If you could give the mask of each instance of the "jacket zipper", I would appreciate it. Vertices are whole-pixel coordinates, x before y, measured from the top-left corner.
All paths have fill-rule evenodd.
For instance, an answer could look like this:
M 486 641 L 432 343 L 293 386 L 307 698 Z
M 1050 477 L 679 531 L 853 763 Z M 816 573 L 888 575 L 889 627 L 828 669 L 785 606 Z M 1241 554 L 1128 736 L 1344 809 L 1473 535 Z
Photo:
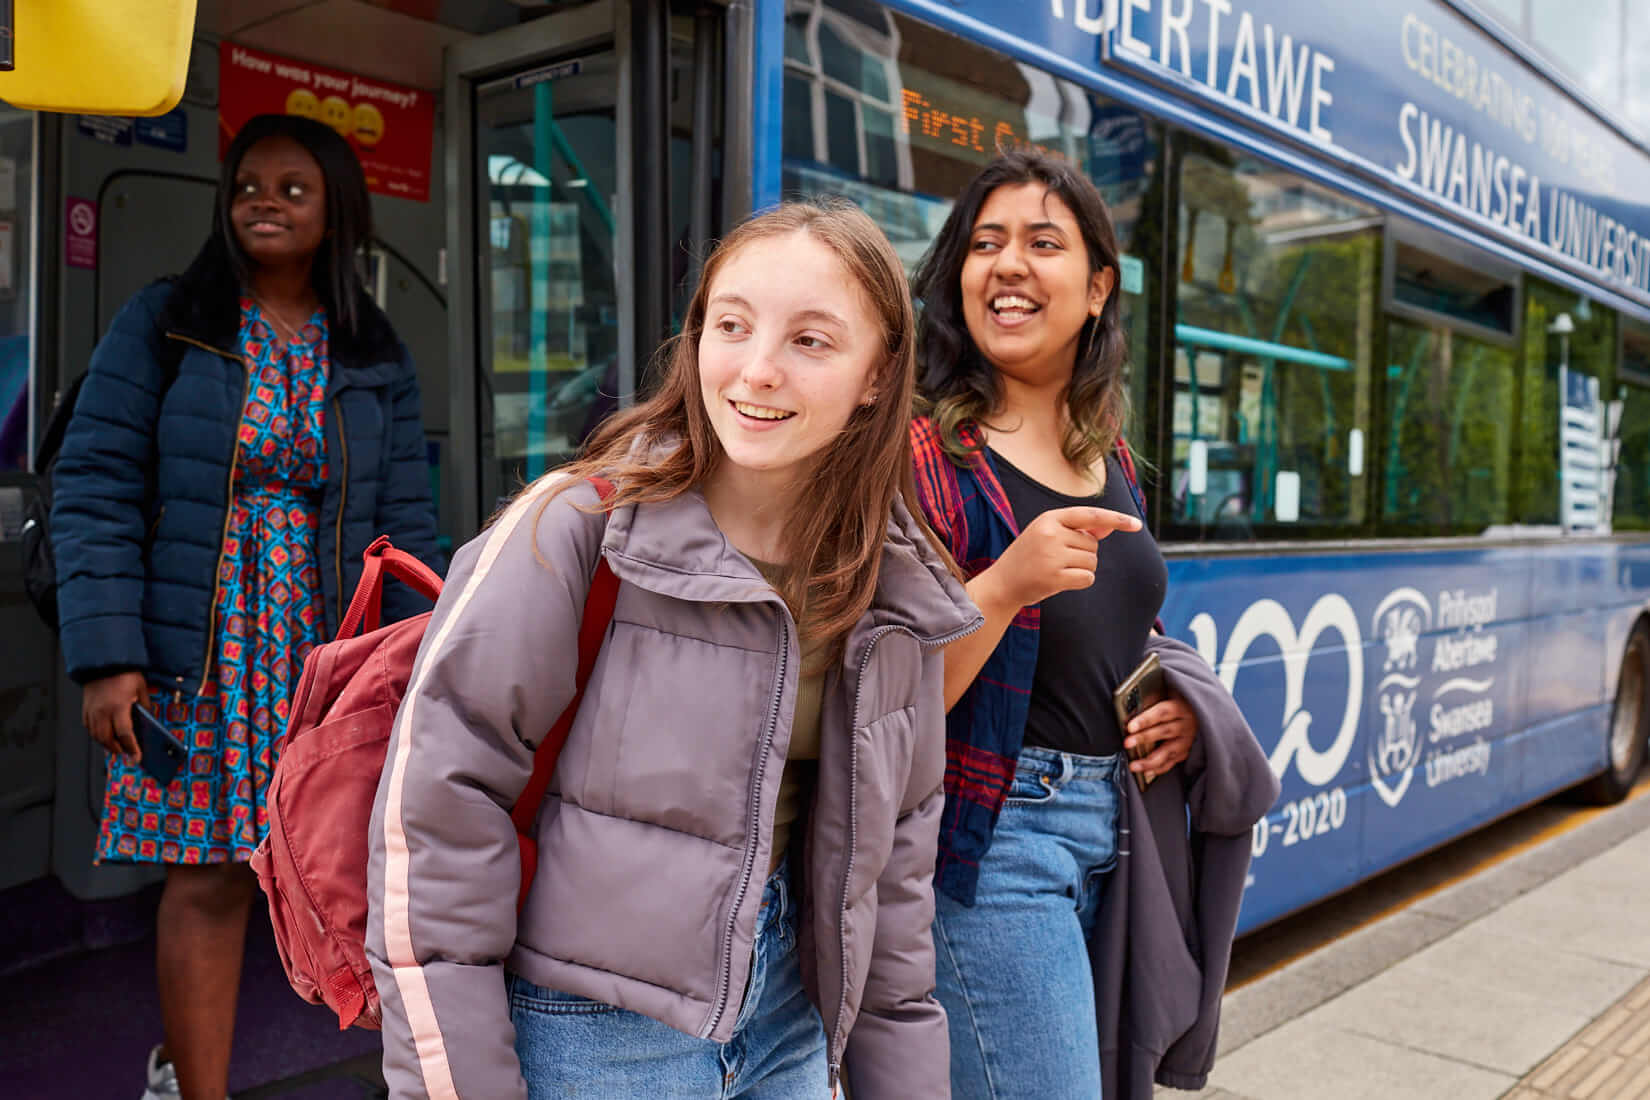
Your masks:
M 884 627 L 873 632 L 862 655 L 856 677 L 850 729 L 849 809 L 847 862 L 844 868 L 837 917 L 838 950 L 841 968 L 839 1000 L 832 1024 L 829 1055 L 829 1084 L 834 1091 L 840 1073 L 843 1043 L 840 1032 L 845 1011 L 849 979 L 845 919 L 848 906 L 848 892 L 857 850 L 858 736 L 865 674 L 875 647 L 887 633 L 904 628 Z
M 201 679 L 195 694 L 204 694 L 211 672 L 218 595 L 225 552 L 225 542 L 233 514 L 233 484 L 239 456 L 239 423 L 250 390 L 251 372 L 239 358 L 195 340 L 168 332 L 168 337 L 210 351 L 235 363 L 242 369 L 243 387 L 232 437 L 231 458 L 225 487 L 225 514 L 220 536 L 220 549 L 214 566 Z M 174 700 L 181 699 L 182 676 L 176 678 L 179 688 L 174 693 Z
M 780 614 L 780 664 L 765 734 L 760 742 L 756 767 L 753 772 L 749 794 L 751 814 L 747 830 L 746 853 L 742 864 L 740 881 L 733 902 L 722 948 L 723 966 L 718 978 L 716 1006 L 704 1033 L 704 1038 L 713 1033 L 726 1011 L 733 971 L 733 948 L 738 916 L 753 874 L 757 846 L 756 837 L 760 816 L 760 792 L 773 735 L 776 728 L 788 667 L 789 650 L 786 612 Z
M 220 348 L 214 346 L 203 341 L 195 339 L 179 333 L 170 331 L 164 334 L 168 338 L 209 352 L 235 362 L 240 362 L 236 357 Z
M 907 627 L 885 626 L 874 631 L 867 643 L 857 671 L 850 732 L 849 811 L 848 858 L 844 869 L 837 918 L 838 945 L 841 974 L 839 1001 L 831 1028 L 828 1053 L 828 1083 L 834 1094 L 839 1079 L 845 1043 L 840 1033 L 845 1010 L 849 979 L 845 920 L 848 907 L 848 890 L 857 851 L 858 737 L 865 674 L 876 645 L 888 634 L 896 631 L 914 635 Z M 980 629 L 983 622 L 973 622 L 969 626 L 928 642 L 918 641 L 925 649 L 947 645 Z
M 340 495 L 335 521 L 335 559 L 337 622 L 341 625 L 344 615 L 342 556 L 342 528 L 347 498 L 347 485 L 349 464 L 347 445 L 340 403 L 335 395 L 332 401 L 335 426 L 338 434 L 341 459 Z

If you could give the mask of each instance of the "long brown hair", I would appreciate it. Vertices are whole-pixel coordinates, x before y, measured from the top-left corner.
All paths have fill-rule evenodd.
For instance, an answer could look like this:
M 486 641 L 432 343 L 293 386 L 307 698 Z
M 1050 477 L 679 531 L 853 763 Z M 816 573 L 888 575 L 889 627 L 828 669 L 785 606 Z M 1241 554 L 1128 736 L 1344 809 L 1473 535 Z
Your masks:
M 783 576 L 777 589 L 796 615 L 804 638 L 839 639 L 870 607 L 878 577 L 882 550 L 893 500 L 901 493 L 913 516 L 922 522 L 915 496 L 909 431 L 916 371 L 914 310 L 900 261 L 884 234 L 857 206 L 839 200 L 784 204 L 745 221 L 720 242 L 708 258 L 678 334 L 660 350 L 666 373 L 655 395 L 607 420 L 593 435 L 580 459 L 554 473 L 568 486 L 597 473 L 608 477 L 617 489 L 605 506 L 667 501 L 703 483 L 725 457 L 702 399 L 698 350 L 711 290 L 723 266 L 748 243 L 804 232 L 831 251 L 865 295 L 884 335 L 882 361 L 874 366 L 871 381 L 874 402 L 856 409 L 838 437 L 814 460 L 812 470 L 797 488 L 784 540 Z M 950 558 L 924 523 L 930 543 L 949 566 Z
M 967 424 L 986 421 L 1001 400 L 1002 388 L 996 369 L 984 358 L 967 329 L 959 286 L 975 221 L 990 194 L 1003 185 L 1038 183 L 1068 207 L 1081 231 L 1092 273 L 1119 266 L 1119 252 L 1111 216 L 1096 186 L 1068 161 L 1034 150 L 1018 150 L 997 155 L 970 183 L 952 209 L 934 243 L 913 276 L 916 295 L 924 302 L 919 327 L 919 408 L 934 419 L 943 449 L 960 459 L 971 449 L 962 432 Z M 1124 381 L 1126 344 L 1120 316 L 1121 295 L 1115 284 L 1099 316 L 1086 321 L 1079 335 L 1077 360 L 1064 396 L 1067 414 L 1061 454 L 1075 467 L 1088 470 L 1114 448 L 1128 417 L 1128 396 Z

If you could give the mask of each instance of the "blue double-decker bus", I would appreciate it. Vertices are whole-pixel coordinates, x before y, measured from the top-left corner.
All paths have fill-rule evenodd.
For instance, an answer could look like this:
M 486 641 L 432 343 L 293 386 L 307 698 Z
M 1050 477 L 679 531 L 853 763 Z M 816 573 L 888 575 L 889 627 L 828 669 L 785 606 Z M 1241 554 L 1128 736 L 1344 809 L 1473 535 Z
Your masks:
M 17 983 L 0 1022 L 17 1051 L 0 1060 L 0 1094 L 117 1095 L 158 1036 L 151 970 L 156 867 L 92 863 L 105 777 L 54 644 L 23 597 L 17 539 L 43 425 L 123 301 L 157 276 L 184 269 L 207 232 L 221 144 L 251 113 L 325 103 L 366 164 L 378 234 L 364 258 L 375 295 L 417 361 L 440 530 L 449 547 L 470 538 L 513 487 L 568 457 L 599 419 L 647 387 L 650 351 L 670 332 L 707 244 L 750 211 L 791 196 L 842 194 L 864 205 L 914 267 L 961 189 L 997 149 L 1035 145 L 1079 164 L 1109 199 L 1123 252 L 1118 274 L 1130 347 L 1131 445 L 1142 461 L 1152 527 L 1171 561 L 1165 627 L 1197 648 L 1236 694 L 1283 783 L 1283 798 L 1256 831 L 1241 928 L 1253 929 L 1529 803 L 1574 786 L 1600 802 L 1626 797 L 1644 765 L 1650 644 L 1650 156 L 1650 7 L 1632 0 L 887 0 L 373 0 L 324 0 L 279 8 L 201 0 L 182 103 L 158 120 L 61 116 L 0 106 L 0 890 L 0 980 Z M 339 1035 L 287 992 L 266 931 L 253 925 L 233 1092 L 344 1062 L 370 1076 L 371 1036 Z M 137 1024 L 109 1031 L 89 1013 L 103 990 L 118 989 Z M 102 1063 L 79 1057 L 80 1034 L 109 1039 Z
M 1253 836 L 1253 870 L 1241 927 L 1252 929 L 1550 793 L 1579 784 L 1601 801 L 1625 796 L 1645 757 L 1650 568 L 1650 160 L 1626 85 L 1630 42 L 1647 41 L 1643 15 L 1512 2 L 1496 13 L 1445 0 L 1323 5 L 1296 0 L 790 1 L 767 49 L 784 87 L 757 128 L 756 176 L 763 201 L 794 193 L 847 192 L 873 211 L 909 260 L 923 253 L 956 192 L 995 147 L 1040 146 L 1080 164 L 1106 193 L 1118 225 L 1131 347 L 1132 445 L 1145 461 L 1153 526 L 1171 560 L 1165 626 L 1197 647 L 1236 695 L 1283 782 L 1283 798 Z M 1583 39 L 1584 79 L 1520 40 L 1560 17 Z

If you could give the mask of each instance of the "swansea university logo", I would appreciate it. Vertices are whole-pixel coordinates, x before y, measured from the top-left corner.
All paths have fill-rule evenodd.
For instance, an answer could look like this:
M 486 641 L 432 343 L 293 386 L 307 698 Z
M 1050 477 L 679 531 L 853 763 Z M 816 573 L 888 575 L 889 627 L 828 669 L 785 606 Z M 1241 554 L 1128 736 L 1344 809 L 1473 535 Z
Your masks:
M 1412 712 L 1421 682 L 1418 640 L 1432 628 L 1433 614 L 1429 599 L 1413 587 L 1401 587 L 1389 593 L 1373 611 L 1373 634 L 1384 643 L 1385 657 L 1377 690 L 1378 707 L 1383 720 L 1380 731 L 1370 738 L 1368 748 L 1369 775 L 1376 794 L 1390 807 L 1396 807 L 1408 789 L 1425 745 Z

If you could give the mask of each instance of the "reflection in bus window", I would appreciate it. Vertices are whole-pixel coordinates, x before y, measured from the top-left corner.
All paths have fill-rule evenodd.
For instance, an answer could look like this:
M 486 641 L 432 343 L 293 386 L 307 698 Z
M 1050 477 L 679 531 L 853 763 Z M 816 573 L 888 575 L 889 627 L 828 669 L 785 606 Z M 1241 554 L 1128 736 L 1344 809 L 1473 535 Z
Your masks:
M 30 464 L 29 413 L 33 361 L 29 321 L 30 235 L 29 213 L 32 203 L 31 185 L 35 113 L 0 106 L 0 470 L 24 469 Z
M 485 156 L 489 247 L 482 256 L 490 306 L 482 375 L 491 397 L 491 429 L 484 487 L 489 499 L 501 498 L 564 460 L 614 403 L 617 386 L 618 296 L 614 276 L 615 109 L 613 56 L 604 54 L 583 59 L 581 71 L 569 77 L 520 89 L 503 80 L 478 96 L 477 144 Z
M 1180 181 L 1178 318 L 1175 326 L 1172 404 L 1172 523 L 1175 536 L 1196 539 L 1235 539 L 1329 533 L 1364 521 L 1365 443 L 1369 435 L 1373 320 L 1378 291 L 1379 221 L 1372 209 L 1263 163 L 1212 149 L 1185 156 Z
M 1511 29 L 1516 31 L 1522 27 L 1523 15 L 1523 0 L 1478 0 L 1479 6 L 1498 17 Z
M 1517 490 L 1517 516 L 1524 525 L 1561 525 L 1569 530 L 1607 529 L 1609 497 L 1606 493 L 1608 422 L 1605 400 L 1616 347 L 1616 313 L 1572 292 L 1530 279 L 1526 280 L 1523 340 L 1523 366 Z
M 1529 39 L 1555 60 L 1588 93 L 1600 102 L 1614 106 L 1620 103 L 1621 93 L 1620 81 L 1623 59 L 1619 53 L 1623 24 L 1621 12 L 1622 0 L 1591 0 L 1582 6 L 1566 0 L 1529 0 Z
M 1625 66 L 1623 76 L 1624 107 L 1629 120 L 1644 132 L 1650 132 L 1650 66 L 1639 63 Z M 1642 4 L 1628 7 L 1624 40 L 1622 46 L 1624 58 L 1642 58 L 1650 55 L 1650 12 Z
M 782 187 L 787 198 L 841 194 L 860 204 L 889 236 L 909 273 L 937 235 L 954 199 L 997 150 L 1034 146 L 1079 164 L 1095 180 L 1112 211 L 1122 255 L 1123 321 L 1136 362 L 1145 350 L 1152 278 L 1162 233 L 1153 214 L 1162 205 L 1157 172 L 1159 130 L 1136 111 L 1111 102 L 1072 84 L 865 0 L 789 0 L 787 15 Z M 1137 412 L 1144 407 L 1145 374 L 1137 370 L 1130 375 L 1131 399 Z
M 1510 336 L 1515 331 L 1517 287 L 1498 273 L 1476 270 L 1467 261 L 1457 263 L 1400 240 L 1395 242 L 1393 253 L 1393 301 L 1399 304 Z
M 1388 325 L 1388 360 L 1384 422 L 1387 426 L 1382 467 L 1381 518 L 1384 525 L 1405 533 L 1479 533 L 1486 527 L 1508 523 L 1512 515 L 1512 442 L 1518 402 L 1514 351 L 1445 328 L 1392 319 Z
M 1650 530 L 1650 329 L 1631 324 L 1623 324 L 1622 355 L 1618 378 L 1619 425 L 1616 435 L 1616 463 L 1614 472 L 1612 525 L 1614 530 Z

